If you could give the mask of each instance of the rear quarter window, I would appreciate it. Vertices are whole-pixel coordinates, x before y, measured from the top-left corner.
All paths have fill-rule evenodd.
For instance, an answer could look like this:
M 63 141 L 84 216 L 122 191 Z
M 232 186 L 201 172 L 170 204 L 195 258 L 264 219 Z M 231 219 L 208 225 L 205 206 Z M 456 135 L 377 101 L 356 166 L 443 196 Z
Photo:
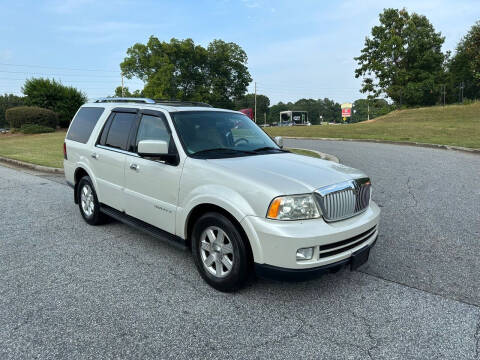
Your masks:
M 100 107 L 82 107 L 78 112 L 73 120 L 67 135 L 67 139 L 78 142 L 86 144 L 95 126 L 105 109 Z

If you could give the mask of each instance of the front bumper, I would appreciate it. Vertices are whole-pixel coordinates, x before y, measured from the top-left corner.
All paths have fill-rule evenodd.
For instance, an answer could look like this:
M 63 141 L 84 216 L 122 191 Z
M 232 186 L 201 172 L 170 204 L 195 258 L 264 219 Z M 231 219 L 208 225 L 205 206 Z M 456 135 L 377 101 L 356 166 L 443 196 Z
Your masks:
M 368 261 L 370 250 L 376 243 L 377 237 L 371 244 L 362 248 L 348 258 L 332 263 L 318 267 L 302 269 L 291 269 L 273 266 L 265 264 L 259 264 L 255 263 L 255 271 L 258 277 L 284 281 L 298 281 L 311 280 L 327 273 L 333 273 L 338 271 L 344 267 L 349 266 L 352 271 L 354 270 Z
M 327 223 L 322 218 L 302 221 L 279 221 L 253 216 L 248 216 L 243 219 L 241 224 L 250 242 L 253 254 L 254 262 L 259 265 L 296 270 L 302 270 L 318 268 L 331 264 L 348 261 L 352 254 L 364 248 L 371 246 L 378 236 L 378 226 L 380 214 L 380 209 L 372 200 L 366 211 L 349 219 L 331 223 Z M 313 259 L 307 260 L 296 260 L 296 253 L 298 248 L 314 247 Z

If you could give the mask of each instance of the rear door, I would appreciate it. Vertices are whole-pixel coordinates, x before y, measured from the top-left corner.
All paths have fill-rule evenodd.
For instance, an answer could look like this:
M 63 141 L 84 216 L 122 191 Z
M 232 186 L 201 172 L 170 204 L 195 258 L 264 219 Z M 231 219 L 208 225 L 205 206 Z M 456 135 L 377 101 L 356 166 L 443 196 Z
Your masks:
M 139 116 L 137 125 L 132 138 L 131 150 L 134 154 L 130 153 L 126 155 L 125 176 L 125 183 L 126 213 L 170 233 L 175 234 L 175 216 L 178 198 L 179 183 L 182 169 L 182 165 L 173 165 L 151 158 L 142 158 L 136 154 L 139 141 L 144 140 L 159 140 L 168 141 L 170 154 L 177 154 L 177 149 L 171 134 L 171 130 L 164 114 L 159 111 L 142 110 Z
M 121 211 L 125 211 L 125 200 L 123 191 L 125 184 L 125 163 L 128 152 L 127 150 L 131 131 L 136 122 L 137 114 L 137 109 L 118 108 L 113 111 L 105 124 L 92 154 L 91 153 L 93 167 L 93 171 L 96 177 L 98 190 L 97 194 L 100 202 Z

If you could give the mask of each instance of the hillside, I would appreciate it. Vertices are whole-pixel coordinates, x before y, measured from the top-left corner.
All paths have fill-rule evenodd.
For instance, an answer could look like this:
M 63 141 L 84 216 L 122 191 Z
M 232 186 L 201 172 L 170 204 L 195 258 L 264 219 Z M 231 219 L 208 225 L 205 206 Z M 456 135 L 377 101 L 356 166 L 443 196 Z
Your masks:
M 307 127 L 274 127 L 265 129 L 272 136 L 288 136 L 359 139 L 371 139 L 427 143 L 459 146 L 480 149 L 480 102 L 467 105 L 451 105 L 444 107 L 439 106 L 395 111 L 369 122 L 343 125 L 318 125 Z

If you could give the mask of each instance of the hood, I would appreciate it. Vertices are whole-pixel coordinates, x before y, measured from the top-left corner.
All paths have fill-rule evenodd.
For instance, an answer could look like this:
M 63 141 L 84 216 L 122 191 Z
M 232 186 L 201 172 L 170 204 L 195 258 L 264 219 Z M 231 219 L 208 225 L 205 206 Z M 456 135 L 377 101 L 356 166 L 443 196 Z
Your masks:
M 275 190 L 281 195 L 306 193 L 311 192 L 318 188 L 349 180 L 366 176 L 364 173 L 356 169 L 329 161 L 315 158 L 288 153 L 276 153 L 271 154 L 219 159 L 213 159 L 207 160 L 211 163 L 224 168 L 231 174 L 237 177 L 245 178 Z

